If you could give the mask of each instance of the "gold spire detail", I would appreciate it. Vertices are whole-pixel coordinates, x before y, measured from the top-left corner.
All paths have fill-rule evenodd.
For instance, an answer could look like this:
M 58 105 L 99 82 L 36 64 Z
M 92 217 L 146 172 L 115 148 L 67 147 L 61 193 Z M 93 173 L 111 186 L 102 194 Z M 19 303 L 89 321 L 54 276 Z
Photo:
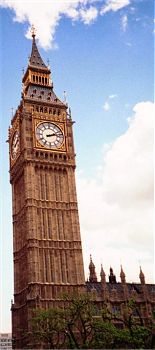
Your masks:
M 36 35 L 36 30 L 33 24 L 31 28 L 31 32 L 33 39 Z

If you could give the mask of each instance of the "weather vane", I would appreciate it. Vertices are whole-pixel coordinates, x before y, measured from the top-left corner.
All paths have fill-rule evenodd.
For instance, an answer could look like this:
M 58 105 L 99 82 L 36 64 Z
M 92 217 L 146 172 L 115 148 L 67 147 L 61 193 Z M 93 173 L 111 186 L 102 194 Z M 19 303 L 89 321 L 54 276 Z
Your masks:
M 36 29 L 35 29 L 34 25 L 32 25 L 31 30 L 32 37 L 35 37 L 36 33 Z
M 67 95 L 65 90 L 64 92 L 64 101 L 66 104 L 67 100 Z
M 11 110 L 12 118 L 14 114 L 14 108 L 12 106 Z

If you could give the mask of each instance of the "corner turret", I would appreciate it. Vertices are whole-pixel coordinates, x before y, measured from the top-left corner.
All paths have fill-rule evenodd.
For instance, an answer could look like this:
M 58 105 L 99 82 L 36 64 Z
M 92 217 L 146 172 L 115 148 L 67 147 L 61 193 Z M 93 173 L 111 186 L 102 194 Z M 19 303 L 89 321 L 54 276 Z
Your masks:
M 92 260 L 92 256 L 90 254 L 90 258 L 89 271 L 89 282 L 93 282 L 91 283 L 97 282 L 97 278 L 95 270 L 95 266 Z
M 100 274 L 102 286 L 103 285 L 107 284 L 106 283 L 106 275 L 103 269 L 102 263 L 101 265 L 101 269 Z
M 126 283 L 126 277 L 122 267 L 122 266 L 121 264 L 121 269 L 120 273 L 121 283 L 124 284 Z
M 141 265 L 140 267 L 140 271 L 139 276 L 141 284 L 143 284 L 144 286 L 145 282 L 145 276 L 141 268 Z
M 115 284 L 116 282 L 116 277 L 113 272 L 113 270 L 110 266 L 110 272 L 109 279 L 109 283 Z

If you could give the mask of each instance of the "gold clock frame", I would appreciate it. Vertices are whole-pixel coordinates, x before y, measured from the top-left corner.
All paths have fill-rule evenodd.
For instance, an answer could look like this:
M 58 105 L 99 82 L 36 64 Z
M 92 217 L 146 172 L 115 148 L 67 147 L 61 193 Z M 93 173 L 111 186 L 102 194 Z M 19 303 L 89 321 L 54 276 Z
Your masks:
M 20 154 L 20 137 L 19 122 L 19 116 L 14 123 L 12 127 L 9 131 L 10 135 L 9 136 L 10 152 L 10 162 L 11 166 L 13 166 Z M 19 138 L 19 147 L 16 155 L 14 159 L 12 156 L 12 145 L 14 137 L 14 136 L 16 132 L 18 132 Z
M 49 152 L 53 152 L 58 153 L 56 152 L 63 153 L 67 151 L 66 136 L 66 123 L 58 121 L 54 121 L 50 119 L 41 119 L 35 118 L 33 122 L 33 142 L 34 148 L 41 150 L 43 150 Z M 59 127 L 61 130 L 64 136 L 64 139 L 62 145 L 56 149 L 49 148 L 44 146 L 40 144 L 36 137 L 36 129 L 39 124 L 41 124 L 42 123 L 51 123 Z

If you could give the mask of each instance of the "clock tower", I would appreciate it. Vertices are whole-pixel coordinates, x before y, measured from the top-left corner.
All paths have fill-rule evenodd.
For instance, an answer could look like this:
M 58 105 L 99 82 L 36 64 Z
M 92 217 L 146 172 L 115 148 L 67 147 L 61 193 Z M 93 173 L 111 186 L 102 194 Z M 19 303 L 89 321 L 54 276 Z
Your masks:
M 78 210 L 75 180 L 75 155 L 72 128 L 73 123 L 66 104 L 59 99 L 54 92 L 50 69 L 43 61 L 38 50 L 35 39 L 34 29 L 32 35 L 32 50 L 27 69 L 23 77 L 23 88 L 21 101 L 13 118 L 9 130 L 10 162 L 10 180 L 12 187 L 13 213 L 13 244 L 14 266 L 14 302 L 12 306 L 13 347 L 19 349 L 25 348 L 27 342 L 25 334 L 30 328 L 30 322 L 33 308 L 48 308 L 63 305 L 62 294 L 83 290 L 85 283 Z

